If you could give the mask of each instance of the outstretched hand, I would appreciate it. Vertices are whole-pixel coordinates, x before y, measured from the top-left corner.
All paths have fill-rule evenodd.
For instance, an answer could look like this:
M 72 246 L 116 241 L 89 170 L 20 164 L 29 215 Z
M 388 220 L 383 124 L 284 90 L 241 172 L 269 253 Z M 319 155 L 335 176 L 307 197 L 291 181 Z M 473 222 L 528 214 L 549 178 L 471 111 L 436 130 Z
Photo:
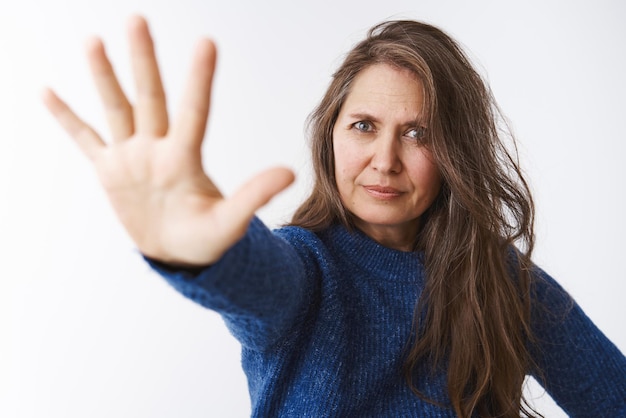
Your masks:
M 88 41 L 87 53 L 91 71 L 105 110 L 113 141 L 107 143 L 87 124 L 83 121 L 49 88 L 42 94 L 45 105 L 93 164 L 117 215 L 138 248 L 144 255 L 167 263 L 184 266 L 199 266 L 214 263 L 231 246 L 243 236 L 254 212 L 294 181 L 294 174 L 286 168 L 272 168 L 251 179 L 229 198 L 223 197 L 202 168 L 201 147 L 206 128 L 210 104 L 211 88 L 216 59 L 215 45 L 205 38 L 198 43 L 178 114 L 170 126 L 167 113 L 165 96 L 151 38 L 146 21 L 140 17 L 131 17 L 128 28 L 133 71 L 136 87 L 136 104 L 131 105 L 121 88 L 100 39 Z

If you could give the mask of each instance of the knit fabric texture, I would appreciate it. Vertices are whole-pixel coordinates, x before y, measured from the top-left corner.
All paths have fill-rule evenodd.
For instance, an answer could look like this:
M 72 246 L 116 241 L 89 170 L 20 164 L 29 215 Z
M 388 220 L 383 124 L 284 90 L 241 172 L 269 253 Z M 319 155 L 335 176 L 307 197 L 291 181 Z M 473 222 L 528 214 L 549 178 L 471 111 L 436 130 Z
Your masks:
M 173 270 L 153 260 L 146 259 L 174 288 L 194 301 L 221 314 L 230 330 L 242 345 L 242 365 L 248 380 L 253 417 L 455 417 L 447 393 L 446 370 L 431 373 L 431 367 L 422 364 L 415 373 L 415 383 L 422 392 L 440 404 L 430 403 L 413 394 L 405 381 L 401 370 L 411 334 L 415 304 L 424 286 L 425 275 L 420 253 L 397 251 L 380 245 L 358 231 L 351 232 L 340 226 L 334 226 L 318 234 L 296 227 L 285 227 L 272 232 L 256 217 L 251 223 L 246 235 L 214 265 L 200 271 Z M 540 382 L 560 406 L 572 417 L 626 417 L 626 358 L 602 333 L 551 277 L 538 268 L 532 325 L 539 344 L 533 351 L 535 361 L 542 370 Z

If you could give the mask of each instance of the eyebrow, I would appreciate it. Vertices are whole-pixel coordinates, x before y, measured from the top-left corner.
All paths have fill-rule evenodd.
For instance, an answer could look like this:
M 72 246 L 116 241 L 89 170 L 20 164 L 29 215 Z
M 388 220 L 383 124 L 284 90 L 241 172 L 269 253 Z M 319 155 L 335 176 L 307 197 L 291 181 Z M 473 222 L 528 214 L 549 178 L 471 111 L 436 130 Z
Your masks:
M 348 115 L 349 118 L 354 119 L 362 120 L 366 120 L 374 122 L 380 122 L 380 120 L 372 115 L 367 113 L 364 113 L 358 112 L 356 113 L 352 113 Z
M 347 115 L 350 119 L 365 120 L 377 123 L 381 122 L 378 118 L 368 113 L 362 112 L 354 112 L 356 113 L 351 113 Z M 414 119 L 403 123 L 403 126 L 424 127 L 422 122 L 420 120 L 420 116 Z

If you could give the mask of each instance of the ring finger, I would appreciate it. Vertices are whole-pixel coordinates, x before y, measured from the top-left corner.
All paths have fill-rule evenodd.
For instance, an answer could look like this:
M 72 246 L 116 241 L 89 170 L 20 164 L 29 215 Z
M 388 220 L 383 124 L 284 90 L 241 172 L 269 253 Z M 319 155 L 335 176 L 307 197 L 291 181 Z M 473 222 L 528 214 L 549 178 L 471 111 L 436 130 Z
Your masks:
M 106 54 L 103 43 L 100 39 L 94 38 L 87 42 L 87 54 L 89 63 L 95 84 L 104 105 L 105 111 L 114 141 L 120 141 L 128 138 L 134 134 L 133 110 L 118 81 L 115 75 L 111 64 Z

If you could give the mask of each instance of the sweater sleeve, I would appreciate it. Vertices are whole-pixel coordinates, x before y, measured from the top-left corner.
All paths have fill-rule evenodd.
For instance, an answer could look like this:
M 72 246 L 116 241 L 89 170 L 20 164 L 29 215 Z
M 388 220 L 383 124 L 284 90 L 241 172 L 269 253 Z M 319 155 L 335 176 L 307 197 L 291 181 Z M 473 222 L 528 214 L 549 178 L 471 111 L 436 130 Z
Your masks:
M 580 307 L 555 280 L 539 269 L 534 289 L 534 302 L 531 321 L 537 344 L 532 348 L 534 359 L 539 370 L 533 375 L 570 417 L 626 417 L 626 359 L 620 351 L 593 323 L 585 314 Z
M 298 318 L 304 315 L 313 298 L 316 284 L 311 266 L 305 267 L 305 261 L 292 245 L 268 229 L 258 218 L 254 218 L 251 222 L 246 235 L 237 243 L 214 265 L 200 270 L 174 270 L 162 264 L 146 258 L 149 265 L 180 293 L 203 306 L 219 313 L 232 333 L 246 348 L 263 351 L 279 341 L 298 322 Z

